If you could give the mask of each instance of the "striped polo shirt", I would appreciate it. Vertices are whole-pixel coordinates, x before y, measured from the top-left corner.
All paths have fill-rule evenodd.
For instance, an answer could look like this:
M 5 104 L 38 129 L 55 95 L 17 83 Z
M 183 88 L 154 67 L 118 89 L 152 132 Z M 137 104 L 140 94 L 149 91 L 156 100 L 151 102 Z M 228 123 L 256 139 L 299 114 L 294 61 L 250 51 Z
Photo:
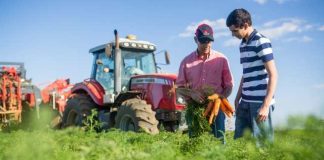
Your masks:
M 243 39 L 240 45 L 240 62 L 243 66 L 243 75 L 242 96 L 242 100 L 249 102 L 254 102 L 263 103 L 265 98 L 269 81 L 269 77 L 264 64 L 269 61 L 274 59 L 272 51 L 272 48 L 270 40 L 255 30 L 250 34 L 250 35 L 247 41 Z M 271 102 L 271 106 L 275 102 L 274 97 Z

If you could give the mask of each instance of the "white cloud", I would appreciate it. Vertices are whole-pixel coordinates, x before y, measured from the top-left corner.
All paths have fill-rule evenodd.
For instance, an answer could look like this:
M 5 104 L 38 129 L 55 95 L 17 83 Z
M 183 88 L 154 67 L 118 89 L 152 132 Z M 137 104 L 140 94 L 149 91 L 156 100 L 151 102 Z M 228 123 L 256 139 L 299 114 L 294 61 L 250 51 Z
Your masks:
M 264 4 L 269 0 L 253 0 L 259 4 L 263 5 Z
M 227 47 L 231 47 L 235 46 L 238 47 L 241 41 L 242 40 L 240 40 L 236 38 L 231 38 L 233 39 L 230 39 L 224 42 L 224 46 Z
M 269 21 L 263 24 L 263 27 L 271 27 L 275 25 L 280 21 L 277 20 L 271 20 L 273 21 Z
M 270 38 L 279 38 L 285 34 L 289 33 L 290 32 L 297 32 L 298 29 L 298 25 L 293 23 L 285 23 L 281 24 L 281 25 L 274 28 L 268 28 L 260 29 L 260 32 Z
M 308 24 L 307 26 L 306 24 L 305 28 L 304 26 L 305 30 L 309 30 L 313 28 L 313 25 Z M 323 29 L 324 29 L 324 28 L 323 27 Z
M 286 42 L 299 42 L 306 43 L 312 41 L 313 39 L 307 36 L 302 36 L 304 37 L 291 37 L 283 40 Z
M 226 37 L 231 36 L 231 35 L 230 31 L 220 31 L 222 32 L 218 32 L 214 33 L 214 38 L 216 39 L 222 37 Z
M 214 20 L 215 21 L 211 20 L 205 19 L 197 23 L 193 23 L 186 27 L 185 31 L 179 34 L 179 37 L 193 37 L 196 29 L 199 25 L 204 23 L 210 25 L 213 29 L 215 31 L 214 35 L 216 39 L 217 38 L 222 36 L 226 36 L 230 33 L 226 34 L 225 32 L 216 32 L 219 31 L 227 29 L 226 22 L 227 21 L 223 18 L 220 19 Z
M 323 89 L 324 91 L 324 83 L 322 84 L 318 84 L 313 86 L 313 88 L 318 89 Z
M 285 42 L 294 42 L 292 41 L 304 43 L 314 40 L 309 36 L 305 35 L 306 31 L 314 30 L 316 25 L 309 24 L 304 20 L 296 18 L 282 18 L 280 19 L 272 20 L 264 23 L 258 27 L 258 26 L 254 27 L 262 34 L 271 39 L 279 39 Z M 193 23 L 187 26 L 183 32 L 177 35 L 178 37 L 183 38 L 193 37 L 196 29 L 200 24 L 205 23 L 211 25 L 215 32 L 214 35 L 214 39 L 221 38 L 228 38 L 232 36 L 226 25 L 226 20 L 223 18 L 219 18 L 221 19 L 213 20 L 205 19 L 199 22 Z M 229 39 L 222 44 L 226 47 L 230 47 L 239 45 L 240 41 L 241 40 Z M 324 31 L 324 24 L 318 30 Z
M 287 34 L 292 33 L 300 33 L 311 29 L 313 26 L 309 24 L 306 24 L 303 20 L 294 18 L 284 18 L 282 19 L 274 20 L 264 23 L 260 29 L 259 30 L 261 33 L 271 39 L 276 39 L 281 37 Z
M 270 0 L 252 0 L 254 1 L 261 5 L 262 5 L 268 2 Z M 296 1 L 294 0 L 272 0 L 279 4 L 281 4 L 285 3 L 289 1 Z
M 313 39 L 307 36 L 303 36 L 301 40 L 303 41 L 301 42 L 309 42 L 313 40 Z
M 289 0 L 275 0 L 278 4 L 282 4 L 288 1 L 291 1 Z
M 318 30 L 323 31 L 324 31 L 324 25 L 320 26 Z

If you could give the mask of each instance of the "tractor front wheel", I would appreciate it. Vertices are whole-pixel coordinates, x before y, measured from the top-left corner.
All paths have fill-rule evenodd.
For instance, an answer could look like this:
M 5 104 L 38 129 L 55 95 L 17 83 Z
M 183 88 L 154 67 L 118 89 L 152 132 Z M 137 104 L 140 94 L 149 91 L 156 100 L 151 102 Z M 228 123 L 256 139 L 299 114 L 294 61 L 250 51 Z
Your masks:
M 118 128 L 124 131 L 132 131 L 137 132 L 141 130 L 143 130 L 148 133 L 151 134 L 155 134 L 159 133 L 159 131 L 157 127 L 158 126 L 158 122 L 155 117 L 155 112 L 152 110 L 151 105 L 147 104 L 145 101 L 138 99 L 134 98 L 136 99 L 131 99 L 124 102 L 122 104 L 118 109 L 116 117 L 116 128 Z
M 71 126 L 84 126 L 84 122 L 86 121 L 86 117 L 91 114 L 91 109 L 95 108 L 95 104 L 91 99 L 91 98 L 85 95 L 76 95 L 67 101 L 67 104 L 63 114 L 62 122 L 62 126 L 63 128 Z

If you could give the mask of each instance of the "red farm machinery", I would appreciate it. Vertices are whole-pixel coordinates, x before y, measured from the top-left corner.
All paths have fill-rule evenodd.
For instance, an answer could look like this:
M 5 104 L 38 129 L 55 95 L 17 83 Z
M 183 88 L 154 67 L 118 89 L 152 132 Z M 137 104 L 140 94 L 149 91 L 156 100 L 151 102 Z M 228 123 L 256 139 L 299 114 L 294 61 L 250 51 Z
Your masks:
M 48 112 L 43 112 L 48 114 L 47 115 L 47 121 L 49 120 L 51 121 L 50 125 L 54 128 L 59 128 L 62 120 L 63 112 L 65 109 L 67 100 L 71 93 L 71 89 L 74 85 L 70 84 L 70 79 L 57 79 L 44 87 L 44 88 L 41 89 L 42 105 L 41 109 L 43 109 Z
M 21 116 L 28 110 L 34 110 L 38 111 L 33 116 L 39 118 L 39 106 L 42 101 L 39 88 L 31 84 L 31 80 L 26 80 L 26 71 L 23 63 L 13 62 L 0 62 L 0 122 L 1 128 L 10 125 L 12 122 L 17 123 L 24 121 L 25 117 Z
M 114 30 L 115 40 L 111 42 L 90 49 L 89 52 L 93 54 L 93 62 L 91 76 L 87 79 L 80 83 L 75 84 L 71 91 L 71 95 L 67 102 L 63 115 L 62 122 L 62 127 L 75 126 L 83 126 L 87 116 L 89 116 L 93 109 L 97 110 L 96 118 L 100 121 L 102 129 L 108 129 L 112 127 L 118 128 L 125 131 L 136 131 L 143 130 L 151 134 L 156 134 L 162 126 L 166 131 L 174 131 L 185 126 L 184 121 L 184 100 L 176 93 L 171 91 L 175 86 L 176 74 L 164 74 L 158 73 L 158 68 L 156 60 L 156 45 L 147 41 L 136 40 L 135 36 L 131 35 L 124 38 L 119 38 L 116 30 Z M 169 56 L 165 50 L 165 58 L 166 64 L 169 64 Z
M 46 86 L 42 89 L 41 90 L 42 99 L 44 104 L 48 104 L 53 110 L 57 110 L 61 117 L 62 115 L 63 117 L 63 112 L 65 108 L 66 104 L 66 102 L 71 93 L 71 89 L 73 86 L 74 85 L 70 84 L 70 79 L 58 79 Z

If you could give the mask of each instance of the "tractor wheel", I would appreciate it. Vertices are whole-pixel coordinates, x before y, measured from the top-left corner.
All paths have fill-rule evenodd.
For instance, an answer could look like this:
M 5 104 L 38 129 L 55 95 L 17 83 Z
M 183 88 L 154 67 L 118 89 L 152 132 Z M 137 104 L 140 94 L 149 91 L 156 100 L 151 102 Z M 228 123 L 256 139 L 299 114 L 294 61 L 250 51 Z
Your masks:
M 63 113 L 62 124 L 62 126 L 63 128 L 71 126 L 84 126 L 83 122 L 85 122 L 87 116 L 91 114 L 91 109 L 95 108 L 96 104 L 93 102 L 91 98 L 85 95 L 76 95 L 76 96 L 68 100 L 67 103 L 66 107 Z
M 158 123 L 158 122 L 155 117 L 155 112 L 151 110 L 151 105 L 147 104 L 145 101 L 138 99 L 134 98 L 136 99 L 131 99 L 124 102 L 122 104 L 118 109 L 116 117 L 116 128 L 118 128 L 124 131 L 132 131 L 137 132 L 141 130 L 143 130 L 148 133 L 151 134 L 155 134 L 159 133 L 159 131 L 157 127 Z

